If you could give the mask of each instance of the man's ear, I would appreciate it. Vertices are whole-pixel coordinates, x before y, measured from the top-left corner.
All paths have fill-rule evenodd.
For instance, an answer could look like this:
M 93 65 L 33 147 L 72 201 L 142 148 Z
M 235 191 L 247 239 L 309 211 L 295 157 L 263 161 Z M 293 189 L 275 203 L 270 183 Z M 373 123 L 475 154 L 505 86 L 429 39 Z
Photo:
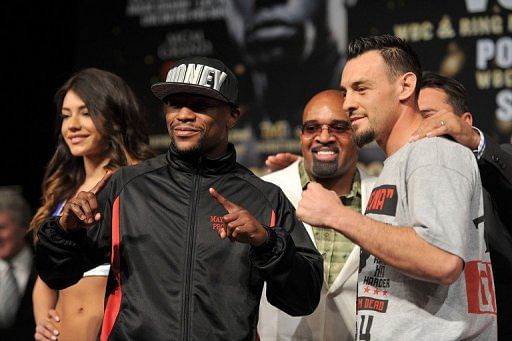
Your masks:
M 407 72 L 401 76 L 400 83 L 400 87 L 399 100 L 406 100 L 411 97 L 414 96 L 417 82 L 417 78 L 415 74 L 412 72 Z
M 461 115 L 461 117 L 462 119 L 471 126 L 473 126 L 473 121 L 472 114 L 470 112 L 466 112 Z
M 230 114 L 228 120 L 228 127 L 229 129 L 233 128 L 236 124 L 240 116 L 240 112 L 239 108 L 231 108 Z

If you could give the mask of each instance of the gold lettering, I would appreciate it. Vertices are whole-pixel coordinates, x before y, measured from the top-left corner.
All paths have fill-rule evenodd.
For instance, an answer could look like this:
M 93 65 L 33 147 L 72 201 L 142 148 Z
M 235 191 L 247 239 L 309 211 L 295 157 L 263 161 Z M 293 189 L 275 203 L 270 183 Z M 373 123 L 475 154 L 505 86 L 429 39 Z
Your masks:
M 503 70 L 498 70 L 494 69 L 492 73 L 492 81 L 493 85 L 495 88 L 499 88 L 503 87 L 504 81 L 504 75 L 502 71 Z
M 477 87 L 480 89 L 489 89 L 491 85 L 491 82 L 490 71 L 486 70 L 484 71 L 476 71 L 475 75 Z
M 261 122 L 259 126 L 260 126 L 261 136 L 263 139 L 280 138 L 284 138 L 288 136 L 290 130 L 289 123 L 283 120 L 274 122 L 266 121 Z
M 422 41 L 427 41 L 432 40 L 433 36 L 433 25 L 430 21 L 425 21 L 420 23 L 410 23 L 394 25 L 393 28 L 395 35 L 407 40 L 411 42 Z
M 150 140 L 150 144 L 153 149 L 160 150 L 158 149 L 164 150 L 169 147 L 170 139 L 169 135 L 167 134 L 154 134 L 149 136 Z
M 270 140 L 261 141 L 257 143 L 257 152 L 265 154 L 274 154 L 280 152 L 286 152 L 284 151 L 295 153 L 300 153 L 301 149 L 300 142 L 299 140 L 281 139 L 277 140 L 269 139 Z
M 439 23 L 438 29 L 437 30 L 437 34 L 438 38 L 443 39 L 450 39 L 455 37 L 455 31 L 453 28 L 450 17 L 448 15 L 444 15 L 446 16 L 443 16 Z
M 489 89 L 512 88 L 512 68 L 507 69 L 496 69 L 480 71 L 476 71 L 475 76 L 476 83 L 478 89 Z
M 407 29 L 407 25 L 403 24 L 405 25 L 394 25 L 393 29 L 395 35 L 403 39 L 407 39 L 408 38 Z
M 502 34 L 504 30 L 503 22 L 503 18 L 499 15 L 493 15 L 491 16 L 483 16 L 467 18 L 467 17 L 459 19 L 459 35 L 462 37 L 481 36 L 485 36 L 493 34 Z
M 244 142 L 245 142 L 249 141 L 252 137 L 252 131 L 250 127 L 247 127 L 242 129 L 238 128 L 231 129 L 229 133 L 229 141 L 233 143 Z

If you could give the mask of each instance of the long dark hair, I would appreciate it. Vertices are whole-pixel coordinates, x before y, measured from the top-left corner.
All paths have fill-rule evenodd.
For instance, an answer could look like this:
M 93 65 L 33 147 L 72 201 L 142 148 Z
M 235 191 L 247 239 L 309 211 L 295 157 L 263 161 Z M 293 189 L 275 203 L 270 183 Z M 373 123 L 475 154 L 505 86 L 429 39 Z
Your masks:
M 38 209 L 31 222 L 30 227 L 36 233 L 42 222 L 49 217 L 58 203 L 71 197 L 85 180 L 85 172 L 82 157 L 77 157 L 72 155 L 61 133 L 62 118 L 61 113 L 64 98 L 68 91 L 72 90 L 83 100 L 96 127 L 106 143 L 106 154 L 109 160 L 105 170 L 111 170 L 152 157 L 154 153 L 150 146 L 142 107 L 128 84 L 120 77 L 110 72 L 94 68 L 87 68 L 75 74 L 63 84 L 61 88 L 56 92 L 54 99 L 56 118 L 57 147 L 46 169 L 42 185 L 42 206 Z

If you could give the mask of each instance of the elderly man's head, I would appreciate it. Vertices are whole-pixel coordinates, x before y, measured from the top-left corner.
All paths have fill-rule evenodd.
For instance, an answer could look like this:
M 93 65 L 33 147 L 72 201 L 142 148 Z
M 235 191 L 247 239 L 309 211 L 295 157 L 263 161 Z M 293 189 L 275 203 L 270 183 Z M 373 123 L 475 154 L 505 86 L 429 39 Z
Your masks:
M 25 236 L 31 217 L 31 211 L 27 202 L 21 195 L 18 190 L 10 188 L 0 188 L 0 258 L 3 259 L 8 260 L 16 256 L 25 245 Z

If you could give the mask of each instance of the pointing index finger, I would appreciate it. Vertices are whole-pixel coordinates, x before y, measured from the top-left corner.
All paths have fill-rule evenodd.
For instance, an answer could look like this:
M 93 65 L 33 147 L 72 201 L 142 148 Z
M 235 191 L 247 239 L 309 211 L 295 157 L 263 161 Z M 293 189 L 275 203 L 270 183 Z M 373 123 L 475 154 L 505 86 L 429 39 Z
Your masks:
M 110 170 L 108 170 L 100 181 L 89 191 L 96 195 L 100 190 L 104 188 L 106 184 L 112 175 L 114 173 Z
M 212 196 L 230 213 L 232 212 L 238 208 L 238 206 L 230 201 L 224 197 L 213 188 L 210 188 L 209 191 Z

